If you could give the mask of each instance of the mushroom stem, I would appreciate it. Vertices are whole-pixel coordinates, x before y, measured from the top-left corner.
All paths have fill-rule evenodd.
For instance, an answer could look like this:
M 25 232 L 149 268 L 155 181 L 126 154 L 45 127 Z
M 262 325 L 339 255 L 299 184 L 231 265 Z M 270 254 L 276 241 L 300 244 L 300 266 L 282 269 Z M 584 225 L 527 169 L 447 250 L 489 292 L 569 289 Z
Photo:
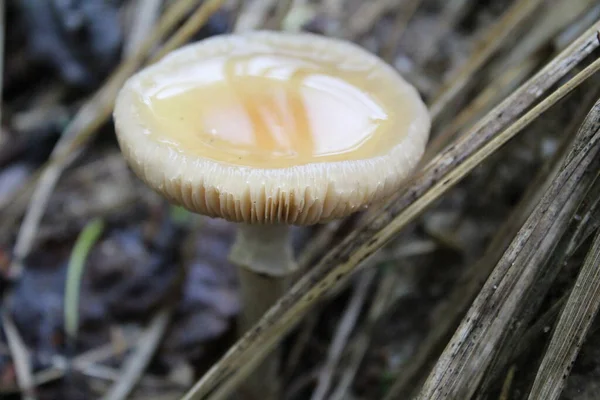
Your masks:
M 230 254 L 230 259 L 237 267 L 240 284 L 242 301 L 242 311 L 239 321 L 239 331 L 241 335 L 254 325 L 264 314 L 284 293 L 290 276 L 296 269 L 290 238 L 289 225 L 259 225 L 240 224 L 235 241 Z M 250 399 L 279 399 L 280 386 L 278 377 L 279 363 L 279 352 L 274 352 L 254 372 L 242 389 Z

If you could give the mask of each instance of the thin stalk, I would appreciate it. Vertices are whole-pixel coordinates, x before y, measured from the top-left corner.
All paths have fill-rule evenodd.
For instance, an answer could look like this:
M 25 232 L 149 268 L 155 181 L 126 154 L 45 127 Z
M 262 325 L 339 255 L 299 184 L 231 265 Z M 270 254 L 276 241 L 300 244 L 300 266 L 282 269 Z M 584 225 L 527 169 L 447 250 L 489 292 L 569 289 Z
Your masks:
M 240 336 L 246 333 L 285 292 L 289 279 L 297 268 L 293 256 L 288 225 L 252 225 L 240 224 L 234 245 L 231 250 L 230 259 L 237 267 L 243 307 L 239 320 L 239 330 Z M 280 352 L 275 351 L 259 365 L 241 388 L 242 393 L 252 399 L 279 399 L 281 387 L 280 366 Z

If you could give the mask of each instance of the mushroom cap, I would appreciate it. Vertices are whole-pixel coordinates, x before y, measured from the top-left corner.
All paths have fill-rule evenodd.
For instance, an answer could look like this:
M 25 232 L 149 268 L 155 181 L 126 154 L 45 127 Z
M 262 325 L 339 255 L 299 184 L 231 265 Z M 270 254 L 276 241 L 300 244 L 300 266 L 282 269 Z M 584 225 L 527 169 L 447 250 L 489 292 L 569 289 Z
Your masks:
M 313 34 L 258 31 L 249 33 L 220 35 L 184 46 L 129 78 L 117 96 L 114 113 L 115 126 L 121 151 L 136 174 L 148 185 L 172 202 L 193 212 L 237 222 L 307 225 L 344 217 L 392 194 L 412 171 L 422 156 L 429 136 L 430 116 L 417 91 L 391 67 L 374 55 L 354 44 Z M 277 108 L 281 92 L 287 102 L 288 110 L 260 114 L 266 105 Z M 264 142 L 247 144 L 248 134 Z M 235 143 L 237 136 L 245 138 L 242 144 Z M 296 135 L 291 144 L 286 135 Z M 232 61 L 236 56 L 245 62 Z

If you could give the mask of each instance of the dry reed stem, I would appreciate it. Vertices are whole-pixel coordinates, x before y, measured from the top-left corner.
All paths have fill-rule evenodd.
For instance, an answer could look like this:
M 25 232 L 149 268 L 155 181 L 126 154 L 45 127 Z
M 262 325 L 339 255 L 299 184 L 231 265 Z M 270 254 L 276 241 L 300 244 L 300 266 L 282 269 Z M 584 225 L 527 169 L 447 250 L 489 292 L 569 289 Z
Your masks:
M 235 32 L 242 32 L 254 30 L 260 27 L 266 19 L 269 13 L 277 3 L 277 0 L 251 0 L 253 1 L 246 2 L 235 24 L 234 29 Z
M 29 352 L 26 346 L 18 332 L 17 328 L 7 310 L 2 310 L 1 317 L 2 325 L 15 369 L 17 380 L 23 400 L 35 400 L 35 387 L 31 369 L 31 364 Z
M 143 374 L 162 338 L 168 325 L 172 311 L 170 307 L 162 309 L 154 316 L 146 330 L 141 336 L 138 342 L 135 350 L 124 362 L 122 366 L 120 378 L 113 385 L 102 398 L 102 400 L 124 400 L 128 397 Z
M 559 398 L 565 384 L 570 371 L 588 331 L 600 306 L 600 231 L 599 231 L 589 252 L 572 291 L 562 312 L 547 350 L 540 366 L 528 399 L 541 399 L 554 400 Z M 596 130 L 600 129 L 599 124 Z
M 440 43 L 456 25 L 460 19 L 468 10 L 468 6 L 472 5 L 473 0 L 447 0 L 441 13 L 433 29 L 433 31 L 428 34 L 426 43 L 425 44 L 416 55 L 416 63 L 422 66 L 426 64 L 431 58 L 435 52 L 440 47 Z
M 588 169 L 597 168 L 600 164 L 600 133 L 593 130 L 597 123 L 593 117 L 587 119 L 577 135 L 577 139 L 559 174 L 538 205 L 509 247 L 485 284 L 431 372 L 417 399 L 471 398 L 497 351 L 500 341 L 509 328 L 509 321 L 514 316 L 552 249 L 560 239 L 579 203 L 593 181 Z M 600 69 L 600 60 L 596 60 L 586 71 Z M 570 85 L 571 81 L 559 89 Z
M 547 0 L 543 7 L 535 15 L 535 20 L 532 22 L 526 35 L 520 38 L 512 47 L 508 55 L 497 60 L 497 65 L 491 73 L 493 75 L 502 71 L 511 66 L 521 62 L 526 59 L 532 54 L 537 52 L 564 29 L 569 26 L 587 12 L 590 7 L 597 1 L 595 0 Z M 593 23 L 593 19 L 589 24 Z
M 475 50 L 472 55 L 459 70 L 451 74 L 430 106 L 430 113 L 435 121 L 441 112 L 455 99 L 460 95 L 473 76 L 498 50 L 512 34 L 516 32 L 518 27 L 522 25 L 545 0 L 517 0 L 505 14 L 487 30 L 484 36 L 477 45 Z
M 402 37 L 409 23 L 416 13 L 423 0 L 407 0 L 406 4 L 403 4 L 396 12 L 396 17 L 395 17 L 393 30 L 387 41 L 383 45 L 381 52 L 383 59 L 393 65 L 396 52 L 401 42 Z
M 397 0 L 373 0 L 361 3 L 359 8 L 349 17 L 345 30 L 346 37 L 354 40 L 366 34 L 383 15 L 392 9 L 398 2 Z
M 131 21 L 131 25 L 128 30 L 128 33 L 124 41 L 123 50 L 123 55 L 125 59 L 132 56 L 136 53 L 138 47 L 142 45 L 148 35 L 150 35 L 156 22 L 159 17 L 163 0 L 134 0 L 130 3 L 129 14 Z
M 311 397 L 311 400 L 325 400 L 331 386 L 336 369 L 338 366 L 344 350 L 357 321 L 360 313 L 368 296 L 368 292 L 375 277 L 377 272 L 375 268 L 371 267 L 362 272 L 357 278 L 353 295 L 339 323 L 335 334 L 329 349 L 325 363 L 321 369 L 317 381 L 317 385 Z
M 349 359 L 340 375 L 338 385 L 329 398 L 331 400 L 345 400 L 349 398 L 349 391 L 352 384 L 355 380 L 356 374 L 370 343 L 372 334 L 377 322 L 388 308 L 398 283 L 398 277 L 388 268 L 383 277 L 379 280 L 379 284 L 368 312 L 364 326 L 359 330 L 349 347 L 350 351 Z
M 496 104 L 515 90 L 528 77 L 532 74 L 539 65 L 541 60 L 541 56 L 539 53 L 518 64 L 505 70 L 472 100 L 467 107 L 463 108 L 458 114 L 440 134 L 435 137 L 428 147 L 423 160 L 427 160 L 434 156 L 438 153 L 441 148 L 454 139 L 459 132 L 463 129 L 479 119 L 490 109 Z
M 418 347 L 415 353 L 396 374 L 396 379 L 385 396 L 384 400 L 406 397 L 419 385 L 421 380 L 435 358 L 442 352 L 446 342 L 450 339 L 452 332 L 458 325 L 460 320 L 510 243 L 558 173 L 563 160 L 566 156 L 577 129 L 571 129 L 572 134 L 563 141 L 554 156 L 546 162 L 531 182 L 521 200 L 495 234 L 480 260 L 463 272 L 451 292 L 431 313 L 435 326 Z M 578 128 L 585 114 L 574 118 Z
M 196 4 L 197 0 L 183 0 L 176 2 L 168 9 L 160 20 L 157 27 L 134 55 L 123 62 L 107 81 L 80 110 L 68 126 L 54 148 L 49 160 L 42 168 L 41 174 L 28 206 L 27 211 L 17 237 L 14 252 L 14 257 L 10 270 L 12 276 L 20 276 L 23 260 L 29 253 L 38 227 L 47 205 L 50 196 L 64 169 L 80 154 L 99 128 L 110 117 L 117 93 L 127 78 L 137 70 L 152 48 L 161 41 L 168 32 L 172 30 L 191 9 Z M 196 25 L 185 24 L 177 31 L 169 42 L 163 46 L 162 51 L 171 50 L 185 42 L 198 29 L 202 26 L 211 13 L 218 9 L 225 0 L 208 0 L 199 7 L 190 18 Z
M 315 302 L 322 298 L 325 292 L 356 269 L 358 265 L 386 243 L 399 231 L 486 158 L 513 137 L 536 117 L 590 76 L 600 65 L 596 63 L 587 68 L 534 109 L 502 133 L 497 134 L 542 95 L 546 89 L 563 77 L 577 64 L 598 46 L 596 35 L 600 25 L 600 20 L 546 67 L 492 111 L 468 133 L 434 159 L 426 168 L 415 175 L 407 184 L 406 190 L 402 190 L 381 209 L 378 217 L 358 228 L 350 235 L 292 288 L 274 307 L 223 356 L 186 395 L 183 399 L 225 398 L 251 370 L 306 313 Z
M 580 243 L 583 220 L 573 219 L 564 233 L 558 244 L 554 247 L 548 260 L 540 270 L 544 271 L 535 278 L 537 284 L 528 291 L 522 309 L 513 318 L 510 324 L 513 328 L 503 339 L 498 355 L 489 369 L 481 386 L 481 391 L 486 391 L 503 372 L 509 362 L 513 357 L 513 352 L 520 344 L 527 328 L 538 313 L 551 286 L 565 262 L 570 256 L 568 250 L 573 242 Z M 581 102 L 581 109 L 575 114 L 566 130 L 568 139 L 565 143 L 570 143 L 575 136 L 584 120 L 589 109 L 593 107 L 599 93 L 597 82 L 591 82 L 592 89 Z M 588 215 L 596 200 L 594 192 L 587 193 L 576 213 L 580 215 Z M 564 156 L 559 156 L 560 160 L 553 161 L 554 169 L 560 168 L 564 161 Z
M 588 231 L 585 227 L 590 226 L 594 229 L 598 228 L 598 223 L 589 223 L 585 217 L 589 217 L 598 211 L 600 204 L 600 179 L 596 179 L 592 187 L 586 194 L 575 215 L 584 215 L 584 218 L 573 218 L 570 224 L 552 253 L 550 259 L 542 269 L 543 273 L 536 279 L 536 284 L 532 289 L 524 302 L 525 306 L 518 318 L 513 318 L 510 324 L 514 328 L 503 342 L 499 355 L 488 372 L 478 391 L 482 395 L 488 392 L 505 370 L 509 363 L 513 362 L 533 344 L 545 327 L 551 325 L 554 319 L 566 301 L 567 295 L 564 295 L 557 301 L 540 317 L 535 322 L 530 323 L 541 306 L 541 303 L 545 298 L 551 284 L 565 262 L 573 255 L 574 249 L 578 247 L 590 237 L 593 231 Z

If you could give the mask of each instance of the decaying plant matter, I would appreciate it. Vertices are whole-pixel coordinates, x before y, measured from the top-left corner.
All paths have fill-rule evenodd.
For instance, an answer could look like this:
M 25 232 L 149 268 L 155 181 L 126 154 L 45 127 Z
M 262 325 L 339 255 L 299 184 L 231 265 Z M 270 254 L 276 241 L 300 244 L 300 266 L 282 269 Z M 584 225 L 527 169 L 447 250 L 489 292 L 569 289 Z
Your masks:
M 97 15 L 85 7 L 66 9 L 61 2 L 48 1 L 52 14 L 40 14 L 27 3 L 1 2 L 4 58 L 0 166 L 0 272 L 3 294 L 0 346 L 0 397 L 140 399 L 223 399 L 233 394 L 276 345 L 282 350 L 282 394 L 287 399 L 545 399 L 587 400 L 600 398 L 597 310 L 599 306 L 600 190 L 600 6 L 594 0 L 374 0 L 367 2 L 355 0 L 206 0 L 154 1 L 123 0 L 104 7 Z M 357 42 L 388 61 L 421 92 L 433 117 L 432 137 L 420 169 L 387 201 L 339 223 L 291 231 L 299 272 L 295 284 L 246 335 L 235 343 L 234 324 L 240 308 L 236 278 L 226 256 L 235 231 L 224 221 L 196 218 L 168 206 L 135 179 L 118 153 L 109 119 L 118 89 L 131 74 L 187 42 L 220 33 L 261 28 L 310 31 Z M 104 230 L 86 244 L 86 233 L 97 219 L 103 220 Z M 41 31 L 51 39 L 54 54 L 40 53 Z M 88 21 L 88 40 L 73 44 L 82 21 Z M 79 304 L 64 308 L 65 285 Z M 122 24 L 102 41 L 102 25 Z M 122 48 L 120 64 L 108 75 L 114 61 L 118 42 Z M 84 54 L 104 60 L 91 66 Z M 69 270 L 69 259 L 77 261 L 78 271 Z M 30 20 L 47 23 L 32 29 Z

